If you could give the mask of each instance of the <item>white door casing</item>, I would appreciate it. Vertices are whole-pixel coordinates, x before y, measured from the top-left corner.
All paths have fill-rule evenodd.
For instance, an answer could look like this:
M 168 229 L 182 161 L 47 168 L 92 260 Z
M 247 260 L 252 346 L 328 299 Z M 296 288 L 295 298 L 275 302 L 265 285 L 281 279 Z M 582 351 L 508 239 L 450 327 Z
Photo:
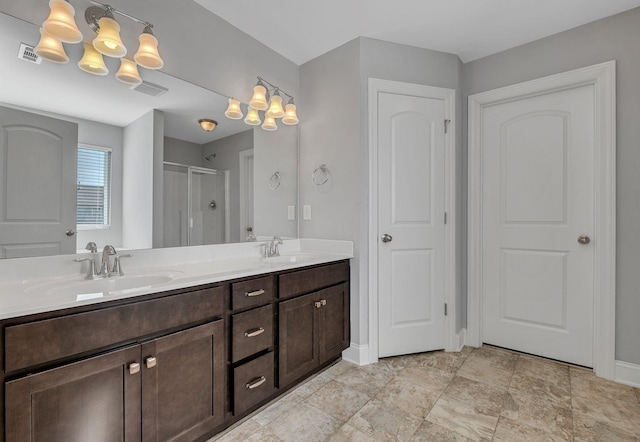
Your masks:
M 0 106 L 0 229 L 0 258 L 9 258 L 66 254 L 73 254 L 76 250 L 76 189 L 78 132 L 77 124 L 53 118 Z
M 614 363 L 615 273 L 615 63 L 610 62 L 470 96 L 469 101 L 469 220 L 468 243 L 468 344 L 478 346 L 484 341 L 507 346 L 514 341 L 524 351 L 540 354 L 536 349 L 546 341 L 545 356 L 591 366 L 599 376 L 613 378 Z M 529 143 L 547 144 L 538 155 L 532 156 L 525 151 Z M 508 137 L 518 133 L 528 135 L 517 147 L 509 144 Z M 578 234 L 587 234 L 594 240 L 585 246 L 577 243 Z M 585 198 L 575 198 L 580 188 L 594 193 Z M 537 332 L 531 336 L 519 334 L 524 329 Z M 545 174 L 543 183 L 533 179 L 540 174 Z M 494 147 L 497 142 L 501 145 L 502 154 Z M 589 125 L 586 131 L 580 128 L 581 123 Z M 571 334 L 576 341 L 564 341 Z M 588 300 L 579 300 L 588 291 Z M 511 152 L 506 155 L 505 146 L 509 146 Z M 532 302 L 534 296 L 543 303 Z M 567 345 L 577 347 L 566 351 Z M 587 326 L 593 322 L 592 332 Z
M 378 357 L 442 348 L 455 350 L 455 227 L 455 176 L 454 127 L 451 121 L 454 114 L 454 90 L 382 80 L 369 79 L 370 171 L 369 304 L 369 364 L 377 361 Z M 384 243 L 379 239 L 385 232 L 393 237 L 392 242 Z M 449 316 L 444 316 L 445 301 L 449 308 Z M 448 218 L 446 227 L 443 220 L 445 210 Z M 394 296 L 392 305 L 389 295 L 392 291 Z M 445 120 L 449 120 L 445 136 Z
M 239 156 L 240 168 L 239 172 L 240 188 L 239 186 L 240 206 L 239 214 L 240 222 L 240 242 L 245 242 L 249 233 L 248 228 L 251 228 L 251 231 L 255 236 L 253 206 L 254 195 L 253 182 L 253 164 L 254 156 L 253 149 L 240 151 Z

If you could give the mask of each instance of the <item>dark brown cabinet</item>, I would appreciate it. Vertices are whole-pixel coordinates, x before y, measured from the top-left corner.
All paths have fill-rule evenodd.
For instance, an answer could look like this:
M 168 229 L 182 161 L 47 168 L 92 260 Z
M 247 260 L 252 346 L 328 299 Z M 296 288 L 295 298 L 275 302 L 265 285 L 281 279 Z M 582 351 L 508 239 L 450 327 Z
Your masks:
M 303 377 L 319 366 L 339 356 L 341 352 L 349 346 L 349 310 L 348 283 L 343 283 L 279 303 L 279 386 L 284 387 Z

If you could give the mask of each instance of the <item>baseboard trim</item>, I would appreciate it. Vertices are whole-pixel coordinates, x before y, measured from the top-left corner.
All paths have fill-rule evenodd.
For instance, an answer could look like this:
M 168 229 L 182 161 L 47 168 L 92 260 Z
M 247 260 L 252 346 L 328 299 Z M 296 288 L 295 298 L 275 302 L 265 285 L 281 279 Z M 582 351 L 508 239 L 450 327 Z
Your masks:
M 369 346 L 365 344 L 366 345 L 360 345 L 353 343 L 351 343 L 349 348 L 348 348 L 342 352 L 342 359 L 348 362 L 361 366 L 369 364 Z
M 462 349 L 466 344 L 466 340 L 467 332 L 466 328 L 463 328 L 456 333 L 455 342 L 455 348 L 452 350 L 455 352 L 460 352 Z
M 640 365 L 616 360 L 615 363 L 615 381 L 624 384 L 632 386 L 640 389 Z

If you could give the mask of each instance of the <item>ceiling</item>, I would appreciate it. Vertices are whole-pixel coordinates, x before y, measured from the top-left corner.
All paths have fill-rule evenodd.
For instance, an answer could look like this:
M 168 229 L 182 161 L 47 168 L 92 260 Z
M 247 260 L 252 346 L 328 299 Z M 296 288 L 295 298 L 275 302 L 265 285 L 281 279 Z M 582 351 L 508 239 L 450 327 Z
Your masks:
M 258 3 L 254 0 L 195 0 L 195 1 L 296 64 L 300 65 L 353 39 L 361 36 L 455 54 L 465 63 L 621 12 L 640 6 L 640 0 L 395 0 L 391 2 L 384 0 L 325 0 L 321 1 L 279 0 Z

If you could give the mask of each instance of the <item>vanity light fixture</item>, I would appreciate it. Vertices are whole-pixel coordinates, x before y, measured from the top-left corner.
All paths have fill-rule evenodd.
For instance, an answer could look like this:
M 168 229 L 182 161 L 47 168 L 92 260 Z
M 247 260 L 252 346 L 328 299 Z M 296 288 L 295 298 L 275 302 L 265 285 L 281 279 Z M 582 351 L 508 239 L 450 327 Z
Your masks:
M 122 59 L 120 68 L 115 76 L 119 81 L 131 85 L 136 85 L 142 82 L 137 66 L 141 66 L 147 69 L 159 69 L 163 67 L 164 63 L 158 51 L 158 41 L 152 31 L 153 25 L 116 9 L 108 5 L 92 0 L 87 0 L 91 5 L 85 11 L 85 19 L 90 28 L 97 34 L 91 43 L 84 43 L 84 54 L 77 66 L 84 71 L 96 75 L 106 75 L 108 70 L 101 55 Z M 38 56 L 55 63 L 67 63 L 69 58 L 65 52 L 62 43 L 78 43 L 82 41 L 83 37 L 74 20 L 75 10 L 68 0 L 49 0 L 50 12 L 42 27 L 40 41 L 34 50 Z M 132 60 L 123 58 L 127 53 L 127 49 L 120 36 L 120 24 L 114 19 L 114 13 L 143 25 L 143 30 L 139 37 L 139 47 Z
M 278 87 L 258 76 L 258 81 L 256 85 L 253 89 L 253 96 L 249 102 L 247 115 L 244 121 L 246 124 L 256 126 L 262 123 L 261 127 L 267 131 L 274 131 L 278 129 L 276 119 L 282 119 L 283 124 L 288 125 L 295 125 L 299 122 L 293 97 Z M 229 106 L 225 114 L 228 118 L 235 119 L 243 118 L 239 100 L 229 98 Z M 283 107 L 282 95 L 284 95 L 289 99 L 287 105 Z M 261 122 L 260 111 L 264 111 L 264 122 Z
M 198 122 L 204 131 L 211 132 L 217 127 L 218 124 L 217 121 L 210 119 L 199 119 Z

